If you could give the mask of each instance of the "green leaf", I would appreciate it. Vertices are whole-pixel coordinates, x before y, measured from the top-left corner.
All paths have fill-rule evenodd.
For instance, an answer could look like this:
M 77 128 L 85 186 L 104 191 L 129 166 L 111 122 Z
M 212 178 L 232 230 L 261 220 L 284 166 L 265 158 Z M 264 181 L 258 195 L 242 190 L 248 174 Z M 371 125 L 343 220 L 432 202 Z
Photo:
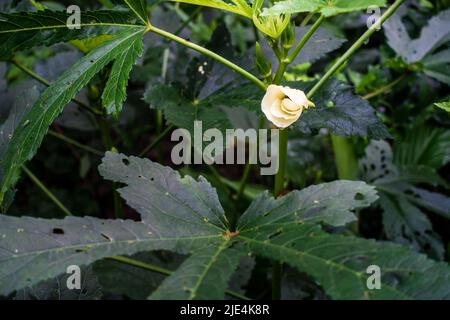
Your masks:
M 148 24 L 149 20 L 146 5 L 146 1 L 142 0 L 123 0 L 132 11 L 141 19 L 144 24 Z
M 98 300 L 102 298 L 102 289 L 98 281 L 97 276 L 93 273 L 92 268 L 88 267 L 89 268 L 81 268 L 81 289 L 68 289 L 66 283 L 71 273 L 64 273 L 53 279 L 44 281 L 36 285 L 19 290 L 14 298 L 16 300 Z
M 196 247 L 205 245 L 218 246 L 224 245 L 225 221 L 224 213 L 214 189 L 202 177 L 197 181 L 188 176 L 181 178 L 176 171 L 145 159 L 124 156 L 116 153 L 107 152 L 99 169 L 103 176 L 128 185 L 118 190 L 128 204 L 140 213 L 142 221 L 138 222 L 127 220 L 106 220 L 88 217 L 69 217 L 62 220 L 50 220 L 25 217 L 19 218 L 0 215 L 0 294 L 6 295 L 13 291 L 56 276 L 62 272 L 71 264 L 86 265 L 103 258 L 118 255 L 130 255 L 141 251 L 160 250 L 170 250 L 182 253 L 186 253 Z
M 394 159 L 396 164 L 403 165 L 422 165 L 427 166 L 436 170 L 439 169 L 450 161 L 450 131 L 442 128 L 434 128 L 424 125 L 417 125 L 409 129 L 402 139 L 402 142 L 395 146 Z
M 418 174 L 406 175 L 404 170 L 400 170 L 393 162 L 393 153 L 388 143 L 384 141 L 372 141 L 366 149 L 366 156 L 359 161 L 363 177 L 366 181 L 376 186 L 381 196 L 380 204 L 383 211 L 383 222 L 384 230 L 388 238 L 402 244 L 408 244 L 417 250 L 428 251 L 435 257 L 442 259 L 444 252 L 443 246 L 438 235 L 433 232 L 431 223 L 427 217 L 418 207 L 426 208 L 449 218 L 450 204 L 450 199 L 442 195 L 413 187 L 410 183 L 422 182 L 430 184 L 430 181 L 418 179 Z
M 380 204 L 383 210 L 383 229 L 389 239 L 398 243 L 412 246 L 416 250 L 420 251 L 424 247 L 434 258 L 442 259 L 444 255 L 444 249 L 441 238 L 433 231 L 431 222 L 425 214 L 403 197 L 394 197 L 383 194 L 380 197 Z
M 67 20 L 71 14 L 64 12 L 59 12 L 46 10 L 37 12 L 23 12 L 7 14 L 5 13 L 0 13 L 0 47 L 0 59 L 5 59 L 10 57 L 14 52 L 42 45 L 48 46 L 60 42 L 66 42 L 70 40 L 90 38 L 102 34 L 108 34 L 113 32 L 112 27 L 136 27 L 136 17 L 130 13 L 118 11 L 87 11 L 81 13 L 80 29 L 69 29 L 67 26 Z
M 386 127 L 377 116 L 374 110 L 367 101 L 360 97 L 353 94 L 351 86 L 337 80 L 331 80 L 317 92 L 313 99 L 316 107 L 310 108 L 302 114 L 300 118 L 293 126 L 303 132 L 308 133 L 324 128 L 330 129 L 333 134 L 343 136 L 357 136 L 370 137 L 376 139 L 389 137 L 390 135 Z M 294 83 L 288 83 L 289 86 L 296 87 L 305 91 L 307 86 L 298 81 Z
M 351 1 L 345 0 L 286 0 L 277 2 L 270 8 L 264 10 L 263 15 L 274 15 L 304 12 L 319 12 L 327 17 L 348 12 L 363 10 L 371 6 L 383 7 L 386 6 L 386 0 L 355 0 Z
M 217 194 L 206 179 L 202 177 L 197 181 L 189 176 L 181 177 L 177 171 L 146 159 L 131 156 L 127 157 L 121 154 L 107 152 L 99 168 L 100 174 L 107 179 L 128 185 L 117 190 L 126 201 L 128 205 L 140 213 L 142 221 L 151 224 L 155 233 L 162 236 L 188 235 L 197 236 L 220 232 L 226 229 L 227 223 L 223 208 L 219 202 Z
M 404 24 L 403 23 L 399 14 L 394 14 L 384 25 L 385 34 L 388 40 L 388 43 L 391 48 L 408 63 L 412 63 L 420 61 L 444 44 L 450 40 L 450 26 L 448 22 L 450 18 L 450 10 L 445 10 L 429 20 L 428 25 L 422 28 L 420 35 L 417 39 L 411 39 Z
M 210 7 L 227 11 L 244 16 L 248 18 L 252 19 L 252 11 L 251 7 L 247 4 L 246 0 L 231 0 L 232 4 L 221 0 L 172 0 L 170 1 L 196 5 Z
M 236 239 L 244 241 L 250 251 L 256 254 L 280 261 L 312 276 L 333 299 L 450 299 L 450 288 L 447 283 L 450 276 L 450 269 L 446 263 L 437 263 L 402 246 L 384 242 L 378 242 L 347 236 L 326 233 L 317 225 L 299 221 L 295 223 L 289 222 L 277 224 L 258 226 L 242 230 Z M 381 272 L 381 289 L 371 291 L 367 287 L 367 281 L 370 274 L 366 273 L 367 268 L 372 265 L 380 266 Z
M 135 37 L 134 40 L 127 49 L 116 58 L 113 65 L 104 90 L 102 96 L 102 102 L 108 114 L 113 114 L 117 119 L 122 109 L 122 105 L 126 98 L 126 91 L 129 75 L 138 57 L 142 55 L 144 49 L 143 42 L 143 33 L 139 37 Z
M 450 112 L 450 100 L 448 101 L 436 103 L 434 104 L 438 107 L 448 112 Z
M 185 300 L 200 299 L 215 300 L 224 299 L 229 279 L 236 269 L 240 261 L 240 259 L 246 252 L 233 247 L 229 248 L 230 242 L 224 238 L 221 244 L 209 245 L 199 248 L 197 252 L 186 259 L 183 263 L 173 274 L 163 281 L 162 285 L 149 297 L 149 299 L 168 300 L 166 299 Z
M 14 133 L 8 146 L 4 158 L 0 161 L 1 169 L 1 174 L 0 203 L 6 191 L 15 184 L 19 177 L 20 169 L 25 162 L 33 157 L 41 143 L 50 125 L 63 109 L 78 92 L 89 82 L 92 77 L 111 61 L 113 60 L 132 44 L 136 38 L 142 38 L 143 27 L 134 27 L 119 33 L 111 40 L 92 51 L 72 66 L 51 85 L 43 93 L 30 110 L 24 117 Z
M 239 220 L 239 228 L 247 228 L 271 224 L 275 224 L 300 221 L 317 222 L 323 222 L 330 225 L 337 226 L 342 226 L 357 219 L 353 212 L 355 209 L 368 206 L 378 198 L 373 187 L 368 185 L 363 182 L 338 180 L 333 182 L 311 186 L 300 191 L 293 191 L 281 198 L 275 199 L 266 192 L 259 195 L 251 204 Z

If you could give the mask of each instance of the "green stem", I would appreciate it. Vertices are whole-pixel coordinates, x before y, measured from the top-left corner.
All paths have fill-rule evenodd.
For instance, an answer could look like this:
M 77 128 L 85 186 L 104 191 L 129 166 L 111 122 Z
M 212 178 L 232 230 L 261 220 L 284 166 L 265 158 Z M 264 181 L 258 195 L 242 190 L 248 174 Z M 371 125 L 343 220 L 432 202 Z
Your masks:
M 107 119 L 104 117 L 100 117 L 98 120 L 99 125 L 104 146 L 109 151 L 113 149 L 113 144 L 110 133 L 110 130 Z M 114 210 L 115 218 L 120 219 L 124 218 L 124 215 L 122 203 L 119 193 L 117 191 L 118 184 L 115 182 L 112 183 L 113 193 L 113 198 Z
M 307 42 L 319 27 L 324 20 L 325 18 L 322 14 L 318 19 L 308 30 L 297 45 L 289 56 L 288 59 L 289 63 L 293 62 L 295 58 Z
M 54 131 L 49 129 L 48 134 L 57 138 L 65 142 L 73 145 L 79 148 L 101 157 L 105 154 L 102 152 L 91 147 L 83 144 L 60 133 Z
M 357 176 L 358 169 L 357 160 L 350 140 L 344 137 L 332 135 L 331 137 L 333 148 L 335 155 L 335 161 L 337 169 L 339 179 L 348 180 L 356 180 Z
M 22 165 L 22 169 L 30 179 L 34 182 L 37 187 L 43 191 L 52 202 L 67 216 L 71 216 L 72 214 L 61 202 L 37 177 L 26 167 Z
M 284 188 L 284 183 L 286 164 L 287 153 L 288 137 L 288 129 L 284 129 L 279 131 L 279 168 L 277 173 L 275 177 L 274 196 L 277 197 L 281 194 Z
M 149 26 L 149 31 L 153 32 L 161 36 L 174 41 L 180 44 L 199 52 L 216 60 L 235 71 L 254 83 L 262 89 L 266 91 L 266 85 L 260 80 L 255 76 L 247 71 L 221 56 L 201 46 L 184 39 L 171 33 L 153 26 Z
M 143 157 L 144 156 L 151 150 L 161 142 L 165 137 L 174 127 L 173 125 L 170 125 L 161 133 L 145 148 L 140 152 L 139 157 Z
M 246 163 L 242 177 L 240 183 L 238 191 L 235 197 L 235 201 L 237 202 L 240 200 L 243 193 L 245 189 L 248 178 L 251 171 L 252 166 L 249 161 L 248 163 Z
M 32 70 L 27 67 L 19 62 L 15 59 L 12 59 L 11 62 L 12 63 L 18 68 L 22 71 L 30 76 L 36 80 L 47 86 L 50 86 L 51 84 L 49 81 L 40 76 Z M 72 101 L 73 101 L 81 107 L 91 112 L 96 115 L 102 115 L 102 113 L 81 101 L 80 101 L 73 97 Z
M 169 276 L 174 272 L 167 269 L 151 264 L 136 260 L 127 257 L 119 256 L 108 257 L 109 260 L 113 260 L 139 268 L 158 273 L 167 276 Z M 226 293 L 229 295 L 242 300 L 251 300 L 251 299 L 237 292 L 229 290 L 226 290 Z
M 399 83 L 406 77 L 406 74 L 403 74 L 388 84 L 374 91 L 363 96 L 363 99 L 369 100 L 390 90 Z
M 220 185 L 222 189 L 228 192 L 229 195 L 229 189 L 227 185 L 224 182 L 221 175 L 220 174 L 214 166 L 215 165 L 208 165 L 208 167 L 214 177 Z
M 373 33 L 377 31 L 381 26 L 398 8 L 405 0 L 396 0 L 384 13 L 377 22 L 373 25 L 352 45 L 333 65 L 325 74 L 308 93 L 307 97 L 311 98 L 326 82 L 329 78 L 333 76 L 338 69 L 368 40 Z

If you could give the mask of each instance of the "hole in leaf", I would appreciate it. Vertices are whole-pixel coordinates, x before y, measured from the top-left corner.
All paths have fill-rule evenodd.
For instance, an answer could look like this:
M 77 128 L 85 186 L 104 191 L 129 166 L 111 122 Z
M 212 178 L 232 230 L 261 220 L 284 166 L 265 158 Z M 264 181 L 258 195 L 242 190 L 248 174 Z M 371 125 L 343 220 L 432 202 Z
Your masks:
M 123 164 L 127 166 L 131 163 L 130 162 L 128 159 L 124 158 L 123 157 L 122 162 Z
M 271 239 L 278 236 L 283 233 L 283 230 L 277 230 L 276 232 L 269 235 L 268 238 L 269 239 Z
M 64 234 L 64 230 L 61 228 L 53 228 L 52 233 L 55 234 L 61 235 Z
M 112 241 L 112 239 L 103 233 L 101 233 L 101 236 L 109 241 Z
M 364 198 L 365 198 L 363 194 L 358 192 L 358 193 L 355 194 L 354 198 L 355 200 L 359 200 L 360 202 L 360 200 L 364 200 Z

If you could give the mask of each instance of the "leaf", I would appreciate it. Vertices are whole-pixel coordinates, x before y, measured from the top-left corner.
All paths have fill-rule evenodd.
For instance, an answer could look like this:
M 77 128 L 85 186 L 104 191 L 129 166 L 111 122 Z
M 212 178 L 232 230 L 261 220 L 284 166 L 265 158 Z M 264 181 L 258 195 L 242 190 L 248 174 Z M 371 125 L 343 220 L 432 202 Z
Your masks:
M 450 112 L 450 100 L 448 101 L 436 103 L 434 104 L 438 107 L 448 112 Z
M 172 299 L 179 300 L 191 300 L 195 299 L 206 300 L 215 300 L 224 299 L 229 279 L 238 266 L 239 262 L 245 251 L 233 248 L 229 248 L 230 243 L 225 238 L 220 245 L 208 246 L 208 245 L 201 248 L 194 254 L 187 258 L 173 274 L 164 280 L 162 285 L 148 298 L 162 300 Z
M 450 40 L 450 26 L 448 22 L 450 18 L 450 10 L 445 10 L 429 20 L 428 25 L 422 28 L 420 35 L 417 39 L 411 39 L 403 23 L 402 23 L 400 14 L 394 14 L 384 25 L 385 34 L 388 40 L 388 43 L 391 48 L 408 63 L 414 63 L 423 60 L 424 58 L 442 45 Z
M 98 281 L 97 276 L 93 273 L 92 268 L 88 267 L 89 268 L 81 268 L 81 289 L 69 289 L 66 284 L 68 279 L 67 279 L 71 274 L 64 273 L 53 279 L 45 281 L 33 286 L 18 291 L 14 299 L 17 300 L 99 300 L 102 296 L 102 289 Z
M 395 146 L 394 158 L 396 163 L 400 165 L 422 165 L 427 166 L 436 170 L 439 169 L 450 161 L 450 131 L 442 128 L 434 128 L 423 125 L 416 125 L 407 131 L 401 143 Z
M 410 175 L 404 175 L 405 171 L 398 168 L 393 162 L 393 154 L 389 144 L 384 141 L 372 141 L 366 149 L 366 156 L 360 160 L 360 165 L 363 177 L 366 181 L 376 186 L 381 196 L 380 204 L 383 210 L 383 222 L 384 230 L 388 238 L 394 241 L 404 244 L 408 244 L 417 250 L 427 251 L 431 251 L 432 255 L 440 259 L 443 258 L 444 250 L 440 239 L 433 231 L 432 226 L 428 218 L 418 207 L 423 207 L 448 217 L 450 212 L 450 200 L 442 195 L 426 191 L 422 197 L 419 193 L 410 183 L 416 183 L 418 174 Z M 431 194 L 433 195 L 433 200 L 429 199 Z
M 137 16 L 141 19 L 144 24 L 148 24 L 149 20 L 147 12 L 146 3 L 144 0 L 123 0 Z
M 86 11 L 81 13 L 80 29 L 69 29 L 67 26 L 67 20 L 71 14 L 64 12 L 46 10 L 37 12 L 23 12 L 7 14 L 5 13 L 0 13 L 0 44 L 0 59 L 5 59 L 10 57 L 14 52 L 34 47 L 40 45 L 49 46 L 61 42 L 66 42 L 70 40 L 89 38 L 102 34 L 112 33 L 112 27 L 136 27 L 136 17 L 130 13 L 118 11 Z
M 141 56 L 144 50 L 143 41 L 143 33 L 139 37 L 135 37 L 133 43 L 116 58 L 113 65 L 104 90 L 102 96 L 102 102 L 108 114 L 113 114 L 117 119 L 122 109 L 122 105 L 126 98 L 126 91 L 129 75 L 133 66 L 136 62 L 137 58 Z
M 41 143 L 44 136 L 53 120 L 59 115 L 64 107 L 90 80 L 99 71 L 107 64 L 114 59 L 133 43 L 136 38 L 140 38 L 143 32 L 143 28 L 137 27 L 122 32 L 116 35 L 115 38 L 109 41 L 92 51 L 72 66 L 51 85 L 46 89 L 27 114 L 23 117 L 22 121 L 12 137 L 7 149 L 4 157 L 0 163 L 2 172 L 0 176 L 2 178 L 0 192 L 0 203 L 6 191 L 18 181 L 21 166 L 28 160 L 33 157 Z
M 152 232 L 160 236 L 190 235 L 195 237 L 219 232 L 219 234 L 225 230 L 228 223 L 216 192 L 206 180 L 202 177 L 197 181 L 189 176 L 181 178 L 178 172 L 172 169 L 153 162 L 149 160 L 115 153 L 107 152 L 99 168 L 100 174 L 107 179 L 128 185 L 117 190 L 131 207 L 140 212 L 142 221 L 151 225 Z
M 85 265 L 103 258 L 118 255 L 130 255 L 141 251 L 160 250 L 170 250 L 182 253 L 186 253 L 196 247 L 205 245 L 218 246 L 224 245 L 225 217 L 214 189 L 202 177 L 197 181 L 188 176 L 181 178 L 176 171 L 145 159 L 125 156 L 107 151 L 100 168 L 102 175 L 110 179 L 128 185 L 118 190 L 123 198 L 141 214 L 141 222 L 126 220 L 106 220 L 89 217 L 68 217 L 62 220 L 50 220 L 25 217 L 19 218 L 0 215 L 0 294 L 6 295 L 13 291 L 56 276 L 66 269 L 70 264 Z
M 275 199 L 266 192 L 259 195 L 251 204 L 239 220 L 239 228 L 245 229 L 267 225 L 275 225 L 283 223 L 303 221 L 314 222 L 322 222 L 334 226 L 342 226 L 357 219 L 352 210 L 368 206 L 378 198 L 373 187 L 368 185 L 363 182 L 338 180 L 338 181 L 311 186 L 300 191 L 293 191 L 281 198 Z
M 383 7 L 387 5 L 385 0 L 355 0 L 351 1 L 345 0 L 286 0 L 282 1 L 276 2 L 274 6 L 263 11 L 263 15 L 274 15 L 303 12 L 319 12 L 327 17 L 348 12 L 363 10 L 371 6 Z
M 280 261 L 312 276 L 333 299 L 450 299 L 450 288 L 448 284 L 450 277 L 450 269 L 446 263 L 437 263 L 402 246 L 384 242 L 378 242 L 347 236 L 326 233 L 317 225 L 299 221 L 295 223 L 289 222 L 242 229 L 236 239 L 244 241 L 250 251 L 256 254 Z M 378 265 L 381 270 L 381 290 L 368 290 L 367 285 L 367 280 L 370 275 L 365 272 L 370 265 Z
M 221 0 L 172 0 L 170 1 L 196 5 L 210 7 L 227 11 L 244 16 L 251 19 L 252 17 L 252 10 L 245 0 L 230 0 L 233 4 L 225 2 Z
M 337 80 L 333 79 L 328 82 L 313 98 L 316 107 L 310 108 L 304 112 L 298 121 L 294 123 L 294 127 L 304 133 L 310 133 L 314 130 L 318 130 L 322 128 L 327 128 L 334 134 L 342 136 L 357 136 L 370 137 L 376 139 L 390 136 L 387 129 L 377 116 L 374 110 L 367 101 L 361 97 L 354 95 L 350 86 Z M 294 83 L 288 83 L 289 86 L 305 90 L 306 85 L 299 82 Z
M 444 255 L 444 249 L 441 238 L 433 231 L 432 225 L 428 218 L 423 212 L 413 205 L 403 197 L 394 197 L 382 194 L 380 198 L 380 204 L 386 214 L 383 214 L 383 228 L 388 238 L 398 243 L 411 246 L 416 250 L 420 251 L 423 247 L 427 251 L 435 258 L 442 259 Z

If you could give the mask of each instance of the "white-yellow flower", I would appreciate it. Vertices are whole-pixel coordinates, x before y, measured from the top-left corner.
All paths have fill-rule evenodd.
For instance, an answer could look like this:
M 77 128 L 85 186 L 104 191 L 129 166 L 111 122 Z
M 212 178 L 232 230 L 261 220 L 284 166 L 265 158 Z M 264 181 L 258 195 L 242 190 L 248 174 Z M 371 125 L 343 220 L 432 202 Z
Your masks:
M 267 119 L 280 128 L 285 128 L 287 127 L 299 119 L 304 109 L 307 109 L 311 103 L 307 98 L 304 92 L 300 90 L 282 86 L 273 85 L 269 85 L 261 104 L 262 111 L 266 115 Z

